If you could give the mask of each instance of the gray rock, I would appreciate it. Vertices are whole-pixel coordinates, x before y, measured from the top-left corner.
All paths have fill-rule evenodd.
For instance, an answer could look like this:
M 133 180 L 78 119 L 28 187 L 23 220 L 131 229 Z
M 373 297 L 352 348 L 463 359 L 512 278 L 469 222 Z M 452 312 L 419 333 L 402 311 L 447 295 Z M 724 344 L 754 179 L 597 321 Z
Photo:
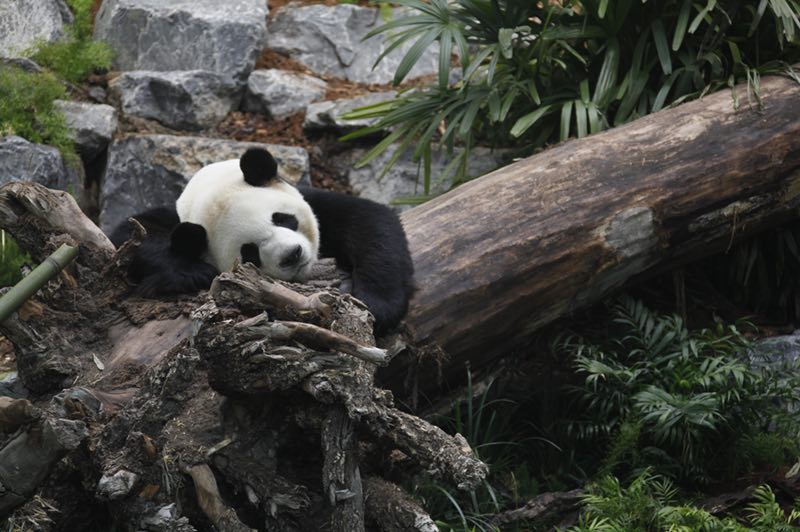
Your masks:
M 307 152 L 303 148 L 233 141 L 222 139 L 161 135 L 142 135 L 129 137 L 113 142 L 109 148 L 108 163 L 101 187 L 100 227 L 107 233 L 118 224 L 137 212 L 153 207 L 172 204 L 178 198 L 186 183 L 199 169 L 208 164 L 228 159 L 239 158 L 247 148 L 260 146 L 266 148 L 273 154 L 279 165 L 279 176 L 293 183 L 309 182 L 309 160 Z
M 15 399 L 24 398 L 28 398 L 30 394 L 29 390 L 25 387 L 20 378 L 17 371 L 13 371 L 5 374 L 0 381 L 0 396 L 6 396 Z
M 0 57 L 20 57 L 22 52 L 34 45 L 37 40 L 51 42 L 60 38 L 63 34 L 64 25 L 72 22 L 72 15 L 63 0 L 0 0 Z
M 64 115 L 68 126 L 73 132 L 77 151 L 88 161 L 92 160 L 106 148 L 111 140 L 117 128 L 117 112 L 112 106 L 101 104 L 95 104 L 80 102 L 56 100 L 55 105 Z
M 112 475 L 104 474 L 98 482 L 96 493 L 101 499 L 110 500 L 117 500 L 123 498 L 128 495 L 137 482 L 139 477 L 135 473 L 125 470 L 118 470 Z
M 111 81 L 109 87 L 114 97 L 120 100 L 123 113 L 144 118 L 154 119 L 166 126 L 174 129 L 195 131 L 215 126 L 231 111 L 238 107 L 241 92 L 237 83 L 227 76 L 202 70 L 165 72 L 149 71 L 126 72 Z
M 371 118 L 352 120 L 346 120 L 339 117 L 343 114 L 349 112 L 356 108 L 391 100 L 396 96 L 395 90 L 369 94 L 349 99 L 332 100 L 310 104 L 306 109 L 306 113 L 303 125 L 304 129 L 312 130 L 327 129 L 342 133 L 348 132 L 373 125 L 377 122 L 378 118 Z
M 114 67 L 120 70 L 149 70 L 162 71 L 185 70 L 206 70 L 231 76 L 243 81 L 253 68 L 257 56 L 262 48 L 266 29 L 267 4 L 263 0 L 148 0 L 105 0 L 95 20 L 95 38 L 109 44 L 116 52 Z
M 14 136 L 0 137 L 0 185 L 15 180 L 36 182 L 51 188 L 69 191 L 78 197 L 83 193 L 81 170 L 66 166 L 58 149 L 51 146 L 32 143 L 20 137 Z
M 757 367 L 765 367 L 775 369 L 786 369 L 800 365 L 800 329 L 792 334 L 765 338 L 753 343 L 748 354 L 752 364 Z
M 0 57 L 0 66 L 6 66 L 18 68 L 28 73 L 40 73 L 44 70 L 35 62 L 27 58 L 6 58 Z
M 323 80 L 301 73 L 273 69 L 268 70 L 256 70 L 251 73 L 247 82 L 247 87 L 243 103 L 243 109 L 250 112 L 266 114 L 275 118 L 282 118 L 303 110 L 310 103 L 324 97 L 327 85 Z
M 196 532 L 195 528 L 191 526 L 187 518 L 179 515 L 176 505 L 173 503 L 157 509 L 150 513 L 146 513 L 139 523 L 140 531 L 155 532 Z
M 387 83 L 391 81 L 395 71 L 405 53 L 412 45 L 414 40 L 408 41 L 388 55 L 372 71 L 372 65 L 386 47 L 384 34 L 363 41 L 368 32 L 384 23 L 377 8 L 361 7 L 350 4 L 340 4 L 333 6 L 318 5 L 302 6 L 286 6 L 277 11 L 269 26 L 268 47 L 301 62 L 317 73 L 335 76 L 358 82 L 373 83 Z M 430 47 L 422 56 L 410 73 L 408 79 L 437 72 L 438 59 L 438 44 Z
M 399 145 L 395 144 L 362 168 L 355 168 L 355 164 L 368 150 L 358 148 L 333 159 L 334 165 L 347 176 L 353 191 L 361 197 L 367 198 L 387 205 L 398 198 L 423 195 L 423 172 L 421 163 L 412 161 L 412 149 L 401 156 L 389 172 L 381 177 L 385 165 Z M 481 147 L 472 148 L 470 161 L 468 167 L 470 176 L 475 177 L 485 174 L 503 165 L 504 159 L 502 152 Z M 438 181 L 438 176 L 453 158 L 444 152 L 438 154 L 434 151 L 431 165 L 433 184 L 431 192 L 435 194 L 445 192 L 451 185 L 451 179 Z M 399 205 L 395 209 L 401 211 L 411 207 Z

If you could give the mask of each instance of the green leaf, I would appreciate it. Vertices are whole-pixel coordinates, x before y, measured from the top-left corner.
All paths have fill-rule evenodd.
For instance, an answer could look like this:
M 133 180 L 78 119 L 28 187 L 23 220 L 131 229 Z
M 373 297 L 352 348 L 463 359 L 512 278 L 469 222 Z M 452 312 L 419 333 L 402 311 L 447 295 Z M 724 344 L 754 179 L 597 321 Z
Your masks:
M 680 48 L 686 33 L 690 14 L 691 14 L 692 0 L 684 0 L 679 13 L 672 42 L 672 50 L 677 52 Z
M 453 30 L 447 27 L 442 33 L 439 39 L 440 46 L 439 53 L 438 81 L 440 89 L 444 89 L 448 86 L 449 78 L 450 66 L 452 47 L 452 38 Z
M 613 90 L 616 84 L 620 59 L 620 48 L 618 39 L 614 37 L 608 41 L 602 65 L 598 76 L 594 94 L 593 101 L 602 107 L 606 106 L 613 95 Z
M 582 100 L 577 99 L 574 101 L 575 107 L 575 111 L 577 130 L 577 136 L 580 138 L 587 136 L 587 120 L 586 107 Z
M 511 129 L 510 134 L 515 137 L 519 137 L 550 111 L 552 106 L 548 105 L 539 108 L 534 111 L 519 118 L 515 123 Z
M 658 57 L 664 74 L 669 75 L 672 71 L 672 64 L 670 52 L 663 23 L 660 19 L 656 19 L 652 25 L 652 32 Z
M 507 59 L 511 59 L 513 54 L 512 41 L 512 37 L 514 30 L 510 28 L 501 28 L 498 32 L 498 43 L 503 57 Z
M 605 17 L 606 11 L 608 7 L 608 0 L 601 0 L 598 9 L 598 18 L 602 19 L 603 18 Z
M 573 100 L 565 101 L 562 106 L 561 117 L 561 123 L 560 138 L 562 141 L 567 139 L 570 135 L 570 126 L 573 104 Z
M 408 51 L 399 64 L 396 70 L 392 83 L 396 85 L 400 84 L 423 54 L 442 32 L 442 28 L 436 28 L 423 34 Z

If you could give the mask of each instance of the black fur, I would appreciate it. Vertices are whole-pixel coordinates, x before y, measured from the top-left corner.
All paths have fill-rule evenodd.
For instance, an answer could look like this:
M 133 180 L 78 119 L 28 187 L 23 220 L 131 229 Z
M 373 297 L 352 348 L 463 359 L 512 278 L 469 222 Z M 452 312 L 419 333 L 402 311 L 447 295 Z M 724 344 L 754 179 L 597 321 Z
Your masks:
M 277 178 L 277 163 L 273 157 L 267 150 L 260 148 L 249 148 L 240 159 L 240 168 L 243 173 L 245 181 L 252 186 L 264 186 Z
M 158 207 L 133 216 L 147 230 L 147 236 L 135 254 L 128 268 L 129 280 L 136 285 L 135 292 L 144 297 L 155 297 L 161 295 L 173 295 L 196 292 L 209 287 L 213 279 L 219 273 L 216 268 L 201 259 L 203 253 L 207 247 L 206 230 L 197 224 L 180 223 L 175 207 Z M 114 229 L 109 238 L 118 248 L 130 237 L 130 228 L 127 222 L 123 222 Z
M 353 295 L 365 302 L 376 319 L 374 332 L 381 334 L 396 326 L 406 314 L 413 291 L 413 266 L 404 232 L 398 216 L 386 206 L 361 198 L 300 186 L 300 191 L 318 219 L 320 232 L 320 256 L 334 258 L 341 269 L 351 272 Z M 194 292 L 208 288 L 218 271 L 200 259 L 208 244 L 205 231 L 199 224 L 180 223 L 174 206 L 148 210 L 136 217 L 148 231 L 148 236 L 130 266 L 129 275 L 141 295 L 150 296 Z M 248 183 L 263 182 L 263 176 L 276 173 L 262 153 L 274 160 L 265 150 L 247 150 L 239 163 Z M 111 241 L 119 247 L 129 236 L 128 224 L 122 224 L 111 233 Z M 246 250 L 242 250 L 243 260 L 253 260 L 251 250 Z
M 320 232 L 320 256 L 334 258 L 339 268 L 351 272 L 353 295 L 366 303 L 375 318 L 375 333 L 381 334 L 397 325 L 407 312 L 409 300 L 414 293 L 413 266 L 404 231 L 397 215 L 384 205 L 365 199 L 307 187 L 298 187 L 318 219 Z

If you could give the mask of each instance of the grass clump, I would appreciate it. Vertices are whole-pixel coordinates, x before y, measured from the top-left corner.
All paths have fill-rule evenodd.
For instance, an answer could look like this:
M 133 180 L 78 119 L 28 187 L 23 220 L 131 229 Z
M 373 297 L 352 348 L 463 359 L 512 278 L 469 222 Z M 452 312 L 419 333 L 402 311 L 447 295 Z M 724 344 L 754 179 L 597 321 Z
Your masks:
M 36 45 L 32 51 L 31 58 L 41 65 L 50 69 L 63 79 L 75 83 L 82 82 L 92 73 L 98 70 L 106 70 L 110 68 L 113 52 L 105 43 L 94 41 L 92 37 L 93 24 L 91 11 L 93 0 L 67 0 L 74 16 L 74 23 L 66 27 L 66 37 L 62 40 L 49 43 L 43 42 Z
M 73 137 L 66 124 L 64 116 L 54 105 L 54 100 L 66 97 L 66 91 L 61 82 L 50 73 L 28 73 L 18 68 L 10 66 L 0 66 L 0 94 L 4 94 L 0 101 L 0 135 L 16 135 L 35 143 L 47 144 L 58 148 L 68 164 L 75 164 L 79 160 L 75 151 Z

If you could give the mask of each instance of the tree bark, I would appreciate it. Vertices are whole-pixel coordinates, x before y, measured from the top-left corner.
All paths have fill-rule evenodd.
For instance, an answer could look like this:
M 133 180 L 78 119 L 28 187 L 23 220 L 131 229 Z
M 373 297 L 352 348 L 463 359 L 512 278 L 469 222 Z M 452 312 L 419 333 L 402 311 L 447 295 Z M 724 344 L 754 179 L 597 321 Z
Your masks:
M 468 183 L 403 214 L 403 220 L 415 265 L 417 290 L 406 321 L 413 345 L 431 344 L 437 356 L 398 357 L 381 375 L 396 390 L 420 357 L 423 361 L 414 383 L 421 393 L 433 393 L 440 381 L 464 380 L 467 361 L 474 370 L 524 345 L 531 332 L 561 316 L 604 297 L 631 280 L 723 250 L 738 239 L 796 214 L 800 199 L 800 85 L 788 78 L 773 76 L 760 80 L 761 106 L 748 105 L 744 87 L 737 88 L 739 108 L 728 89 L 595 135 L 565 142 Z

